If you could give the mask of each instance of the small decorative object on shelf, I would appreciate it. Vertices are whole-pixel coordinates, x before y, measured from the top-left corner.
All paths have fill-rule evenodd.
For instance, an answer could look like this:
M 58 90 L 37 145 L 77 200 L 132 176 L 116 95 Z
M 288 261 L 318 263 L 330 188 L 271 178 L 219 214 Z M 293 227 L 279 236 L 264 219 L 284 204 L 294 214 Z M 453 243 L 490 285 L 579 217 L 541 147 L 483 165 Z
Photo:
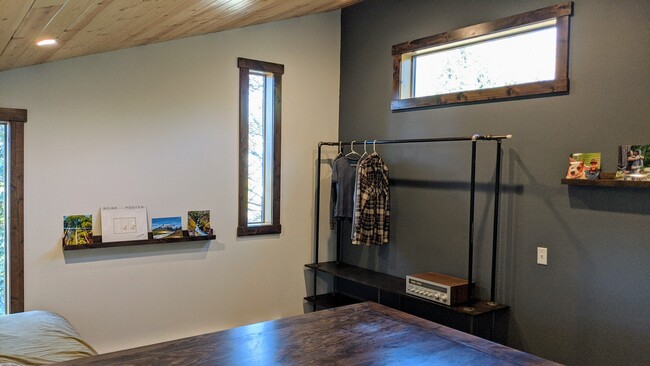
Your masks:
M 153 218 L 152 221 L 152 229 L 153 239 L 172 238 L 179 238 L 183 237 L 182 225 L 181 216 L 177 217 Z
M 146 206 L 136 205 L 135 206 L 117 207 L 102 207 L 100 212 L 101 216 L 102 237 L 104 243 L 109 242 L 123 241 L 144 240 L 148 239 L 147 233 L 148 229 Z
M 616 179 L 635 181 L 643 181 L 650 180 L 650 145 L 622 145 L 618 147 L 618 167 Z
M 574 153 L 569 156 L 569 165 L 566 177 L 566 179 L 598 179 L 600 171 L 601 153 Z
M 92 219 L 92 215 L 71 215 L 69 216 L 64 216 L 64 234 L 63 241 L 64 245 L 72 246 L 73 245 L 84 245 L 93 243 Z
M 650 174 L 644 173 L 633 173 L 629 174 L 625 174 L 623 178 L 623 180 L 628 181 L 650 181 Z
M 206 210 L 202 211 L 188 211 L 188 232 L 190 236 L 204 236 L 209 235 L 210 229 L 210 210 Z

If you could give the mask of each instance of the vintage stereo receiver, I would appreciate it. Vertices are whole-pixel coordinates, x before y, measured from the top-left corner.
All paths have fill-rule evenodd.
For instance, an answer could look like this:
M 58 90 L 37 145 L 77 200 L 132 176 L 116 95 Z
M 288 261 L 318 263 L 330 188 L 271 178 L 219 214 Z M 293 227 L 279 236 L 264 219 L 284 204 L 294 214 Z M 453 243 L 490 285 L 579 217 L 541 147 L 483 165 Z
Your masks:
M 429 300 L 447 305 L 454 305 L 464 303 L 468 301 L 469 288 L 467 280 L 433 272 L 410 275 L 406 275 L 406 292 L 411 295 L 417 296 Z

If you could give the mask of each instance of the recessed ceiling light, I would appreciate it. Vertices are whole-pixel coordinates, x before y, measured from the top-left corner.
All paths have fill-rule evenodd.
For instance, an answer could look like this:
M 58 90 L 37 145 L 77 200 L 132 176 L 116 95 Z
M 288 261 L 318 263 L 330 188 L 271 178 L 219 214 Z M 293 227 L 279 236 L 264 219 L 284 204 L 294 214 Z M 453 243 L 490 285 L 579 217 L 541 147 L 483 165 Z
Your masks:
M 42 40 L 37 42 L 36 45 L 41 46 L 45 46 L 54 45 L 57 43 L 56 39 L 44 39 Z

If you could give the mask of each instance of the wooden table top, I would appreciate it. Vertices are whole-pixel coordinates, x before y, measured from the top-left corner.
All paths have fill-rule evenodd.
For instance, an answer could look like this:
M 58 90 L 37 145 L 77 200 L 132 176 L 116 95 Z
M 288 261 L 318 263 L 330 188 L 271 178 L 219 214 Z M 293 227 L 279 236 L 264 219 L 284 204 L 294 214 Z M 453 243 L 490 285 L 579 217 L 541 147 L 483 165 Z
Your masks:
M 558 365 L 553 362 L 428 321 L 376 303 L 367 302 L 302 315 L 254 324 L 217 332 L 71 361 L 64 365 L 306 365 L 483 365 Z

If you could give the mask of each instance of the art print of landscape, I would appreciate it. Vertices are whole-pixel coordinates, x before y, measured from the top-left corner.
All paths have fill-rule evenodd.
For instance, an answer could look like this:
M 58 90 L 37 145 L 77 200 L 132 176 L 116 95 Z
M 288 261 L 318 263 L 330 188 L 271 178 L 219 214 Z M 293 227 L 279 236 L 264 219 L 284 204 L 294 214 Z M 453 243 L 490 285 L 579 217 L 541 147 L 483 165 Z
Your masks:
M 152 233 L 154 239 L 169 238 L 178 238 L 183 237 L 181 217 L 168 217 L 164 218 L 152 218 Z
M 191 236 L 208 236 L 210 233 L 210 213 L 209 209 L 204 211 L 188 211 L 188 234 Z
M 91 244 L 93 243 L 92 220 L 92 215 L 72 215 L 68 216 L 64 216 L 64 245 L 76 245 Z

